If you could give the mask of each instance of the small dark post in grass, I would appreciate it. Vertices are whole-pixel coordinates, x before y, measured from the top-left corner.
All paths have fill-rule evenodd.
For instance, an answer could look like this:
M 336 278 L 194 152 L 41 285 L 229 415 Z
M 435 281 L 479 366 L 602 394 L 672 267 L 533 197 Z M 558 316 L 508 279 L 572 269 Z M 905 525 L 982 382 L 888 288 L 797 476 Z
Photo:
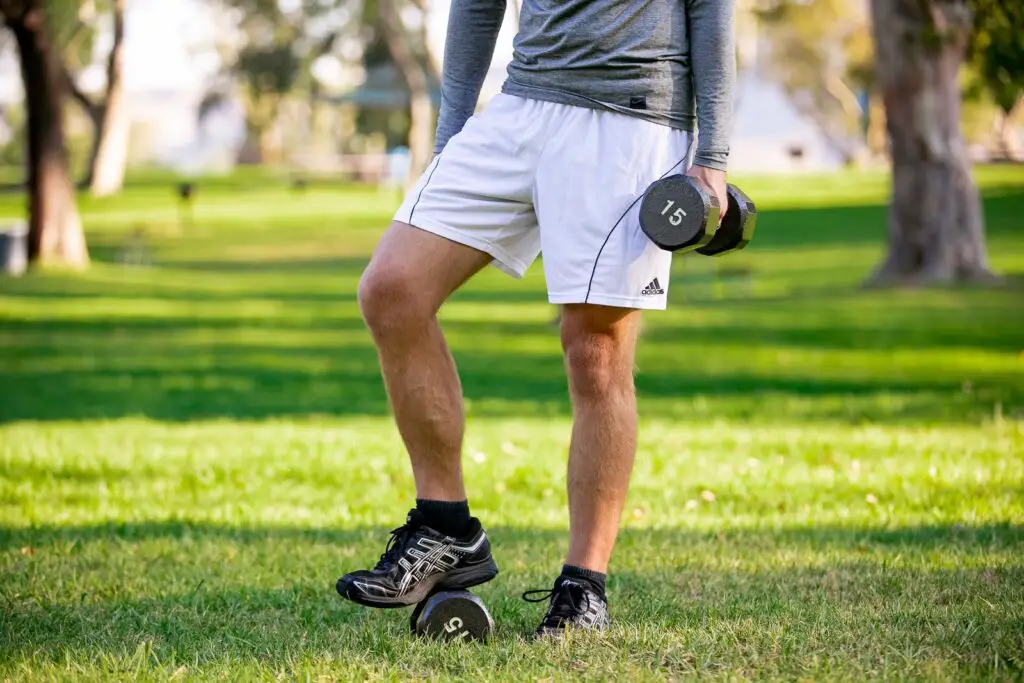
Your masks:
M 179 229 L 182 227 L 191 227 L 193 224 L 193 202 L 196 190 L 195 184 L 191 182 L 183 182 L 178 185 L 177 190 L 180 201 L 179 206 Z

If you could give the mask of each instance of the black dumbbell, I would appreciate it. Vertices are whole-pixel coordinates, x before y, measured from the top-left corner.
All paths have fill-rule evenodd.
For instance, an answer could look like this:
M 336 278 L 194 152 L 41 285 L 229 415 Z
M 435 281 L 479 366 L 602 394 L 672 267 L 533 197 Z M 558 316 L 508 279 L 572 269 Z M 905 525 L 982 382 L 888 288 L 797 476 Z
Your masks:
M 756 225 L 756 206 L 741 190 L 732 185 L 727 186 L 729 208 L 723 220 L 719 222 L 719 205 L 717 197 L 699 181 L 689 176 L 673 175 L 655 182 L 646 191 L 640 205 L 640 223 L 643 231 L 660 248 L 675 252 L 696 251 L 703 255 L 723 255 L 743 248 L 751 241 Z
M 752 239 L 756 226 L 757 214 L 756 207 L 752 200 L 736 186 L 729 184 L 727 188 L 727 193 L 729 208 L 710 242 L 696 250 L 700 254 L 708 256 L 719 256 L 743 249 Z
M 493 629 L 494 623 L 482 600 L 471 592 L 464 590 L 435 592 L 417 605 L 410 618 L 410 627 L 413 633 L 419 636 L 431 638 L 439 638 L 447 642 L 458 641 L 483 641 Z

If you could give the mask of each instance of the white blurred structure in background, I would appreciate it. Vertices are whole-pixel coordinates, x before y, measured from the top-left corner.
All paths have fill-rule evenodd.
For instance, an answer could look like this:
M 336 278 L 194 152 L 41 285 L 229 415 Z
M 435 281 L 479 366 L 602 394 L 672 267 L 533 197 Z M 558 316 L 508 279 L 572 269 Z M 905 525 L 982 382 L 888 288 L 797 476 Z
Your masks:
M 210 5 L 199 0 L 134 0 L 128 4 L 125 73 L 126 104 L 131 122 L 129 163 L 167 166 L 189 175 L 202 172 L 229 171 L 236 162 L 246 137 L 243 105 L 227 98 L 198 117 L 199 107 L 220 66 L 216 45 L 230 32 Z M 781 87 L 773 83 L 763 64 L 764 39 L 750 13 L 737 10 L 737 31 L 740 65 L 730 169 L 745 172 L 789 172 L 833 170 L 842 166 L 842 156 L 817 129 L 816 124 L 798 111 Z M 512 52 L 517 10 L 511 0 L 481 99 L 481 105 L 500 90 Z M 365 69 L 356 65 L 361 49 L 343 59 L 325 59 L 313 72 L 327 88 L 357 88 L 366 78 Z M 450 0 L 426 0 L 429 8 L 428 34 L 434 65 L 441 70 Z M 328 169 L 340 165 L 337 152 L 300 135 L 300 144 L 293 148 L 293 159 L 299 167 Z M 17 62 L 10 54 L 0 61 L 0 105 L 21 102 L 22 96 Z M 100 60 L 80 75 L 84 90 L 103 88 L 105 75 Z M 295 119 L 280 122 L 278 126 L 295 137 L 297 127 Z M 95 49 L 102 55 L 110 47 L 102 35 Z M 0 138 L 11 133 L 0 124 Z M 315 158 L 319 161 L 307 164 L 303 160 Z

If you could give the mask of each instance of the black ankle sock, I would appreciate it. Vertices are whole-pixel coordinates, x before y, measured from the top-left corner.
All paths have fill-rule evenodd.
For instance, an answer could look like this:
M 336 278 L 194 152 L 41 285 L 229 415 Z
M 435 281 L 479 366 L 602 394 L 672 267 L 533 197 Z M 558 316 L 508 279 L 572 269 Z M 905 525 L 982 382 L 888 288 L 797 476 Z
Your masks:
M 596 587 L 603 596 L 606 590 L 606 574 L 574 565 L 564 564 L 560 576 L 587 581 Z
M 468 531 L 470 520 L 468 501 L 443 501 L 416 499 L 416 509 L 424 515 L 426 525 L 443 534 L 456 537 L 460 537 Z

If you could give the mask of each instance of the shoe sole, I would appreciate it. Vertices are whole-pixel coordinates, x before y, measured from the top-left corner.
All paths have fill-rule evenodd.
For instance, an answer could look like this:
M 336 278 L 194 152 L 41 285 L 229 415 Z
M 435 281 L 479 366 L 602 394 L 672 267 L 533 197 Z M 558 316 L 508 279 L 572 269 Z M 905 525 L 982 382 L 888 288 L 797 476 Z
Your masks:
M 559 628 L 539 628 L 534 632 L 533 636 L 535 640 L 558 639 L 565 637 L 567 631 L 571 630 L 585 634 L 601 634 L 607 632 L 611 626 L 595 627 L 588 628 L 576 625 L 572 625 Z
M 499 572 L 498 568 L 492 557 L 488 561 L 441 574 L 435 574 L 423 579 L 403 595 L 391 598 L 369 596 L 349 590 L 350 586 L 342 587 L 342 580 L 339 579 L 337 587 L 339 594 L 351 601 L 364 606 L 379 608 L 398 608 L 411 606 L 423 601 L 432 593 L 443 590 L 464 590 L 493 580 Z

